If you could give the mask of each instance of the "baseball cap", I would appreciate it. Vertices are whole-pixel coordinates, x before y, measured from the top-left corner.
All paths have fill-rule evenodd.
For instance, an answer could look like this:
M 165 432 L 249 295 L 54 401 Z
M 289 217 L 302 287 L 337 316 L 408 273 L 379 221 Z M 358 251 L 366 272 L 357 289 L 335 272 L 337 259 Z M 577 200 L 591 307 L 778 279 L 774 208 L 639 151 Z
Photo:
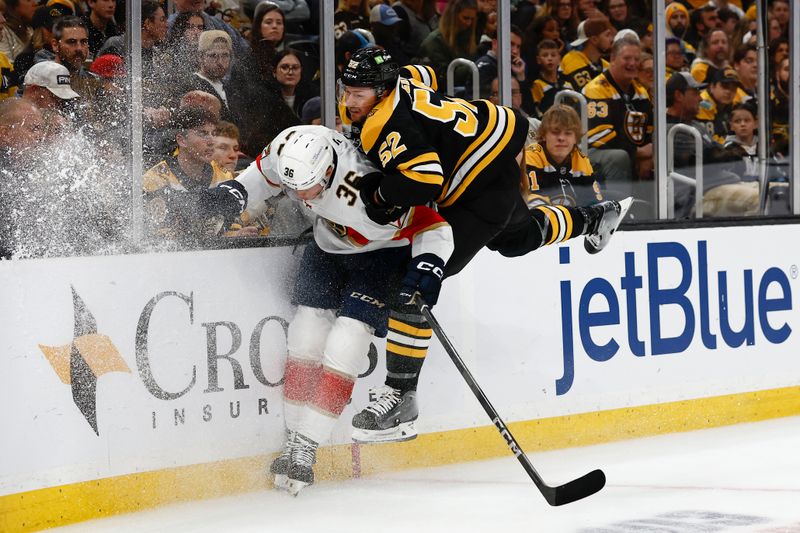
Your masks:
M 578 38 L 569 44 L 574 48 L 582 45 L 591 37 L 599 35 L 608 29 L 615 30 L 607 18 L 592 18 L 583 21 L 579 24 L 577 32 L 578 34 Z
M 625 28 L 627 29 L 622 29 L 617 32 L 613 39 L 614 43 L 627 36 L 628 36 L 633 40 L 637 42 L 641 42 L 639 36 L 634 30 Z
M 738 84 L 740 80 L 737 73 L 732 67 L 726 67 L 717 71 L 716 71 L 713 77 L 712 83 L 734 83 Z
M 393 8 L 385 4 L 380 4 L 373 7 L 370 14 L 370 23 L 379 23 L 388 26 L 396 24 L 402 21 Z
M 667 80 L 666 89 L 667 94 L 670 94 L 677 90 L 683 91 L 687 89 L 703 90 L 708 85 L 699 83 L 689 72 L 676 72 Z
M 318 96 L 310 98 L 303 106 L 301 113 L 301 119 L 304 124 L 311 124 L 312 120 L 319 118 L 321 118 L 321 98 Z
M 35 10 L 31 25 L 33 29 L 44 28 L 51 31 L 54 24 L 57 19 L 65 15 L 63 8 L 63 6 L 41 6 Z
M 43 61 L 33 65 L 28 71 L 25 76 L 24 81 L 24 86 L 37 86 L 46 88 L 55 95 L 60 98 L 66 100 L 77 98 L 79 94 L 72 90 L 70 74 L 66 67 L 53 61 Z
M 224 30 L 209 30 L 201 32 L 198 43 L 198 52 L 205 52 L 211 49 L 216 42 L 220 40 L 224 41 L 228 49 L 232 49 L 232 41 L 230 36 Z
M 64 16 L 75 16 L 76 14 L 75 4 L 70 0 L 50 0 L 46 3 L 46 7 L 55 9 L 60 12 Z

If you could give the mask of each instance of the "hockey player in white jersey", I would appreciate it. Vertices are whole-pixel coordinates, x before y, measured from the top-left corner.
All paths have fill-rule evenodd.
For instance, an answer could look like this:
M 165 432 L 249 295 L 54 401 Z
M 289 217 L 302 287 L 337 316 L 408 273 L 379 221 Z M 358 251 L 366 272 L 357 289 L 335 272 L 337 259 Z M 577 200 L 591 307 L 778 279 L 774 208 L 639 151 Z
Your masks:
M 405 303 L 418 291 L 429 302 L 436 302 L 445 263 L 453 251 L 452 232 L 449 225 L 432 209 L 420 205 L 398 213 L 398 219 L 387 225 L 376 224 L 368 217 L 357 190 L 361 180 L 375 178 L 376 169 L 341 134 L 320 126 L 298 126 L 283 131 L 237 179 L 248 192 L 247 212 L 256 218 L 265 200 L 283 191 L 315 213 L 314 240 L 306 246 L 292 300 L 298 307 L 288 331 L 284 389 L 284 411 L 286 427 L 286 442 L 281 455 L 269 466 L 277 487 L 296 493 L 314 480 L 313 468 L 317 447 L 328 439 L 338 418 L 348 401 L 373 335 L 386 336 L 389 308 L 394 302 Z

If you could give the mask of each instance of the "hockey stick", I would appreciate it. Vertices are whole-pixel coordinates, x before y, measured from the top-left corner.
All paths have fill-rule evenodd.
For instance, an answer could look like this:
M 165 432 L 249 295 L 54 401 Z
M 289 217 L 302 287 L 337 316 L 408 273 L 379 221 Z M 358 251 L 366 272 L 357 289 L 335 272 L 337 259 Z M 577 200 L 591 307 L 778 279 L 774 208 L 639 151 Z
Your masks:
M 604 473 L 598 469 L 562 485 L 553 487 L 545 483 L 523 451 L 480 387 L 433 315 L 429 308 L 420 295 L 416 293 L 414 301 L 419 310 L 428 322 L 442 345 L 489 417 L 492 421 L 510 449 L 533 481 L 548 503 L 552 506 L 564 505 L 589 496 L 599 491 L 604 487 L 606 479 Z

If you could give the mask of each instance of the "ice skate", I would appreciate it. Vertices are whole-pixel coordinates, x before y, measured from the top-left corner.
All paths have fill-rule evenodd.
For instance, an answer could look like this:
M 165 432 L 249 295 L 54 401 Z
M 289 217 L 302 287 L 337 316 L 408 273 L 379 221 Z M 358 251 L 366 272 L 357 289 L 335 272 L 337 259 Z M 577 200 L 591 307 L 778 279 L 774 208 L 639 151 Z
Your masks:
M 301 434 L 297 433 L 295 439 L 290 456 L 287 474 L 287 490 L 292 496 L 297 496 L 300 491 L 314 482 L 314 478 L 313 465 L 316 460 L 317 443 Z
M 373 443 L 411 440 L 417 437 L 417 433 L 414 423 L 418 416 L 418 410 L 416 400 L 416 391 L 409 391 L 401 395 L 400 391 L 385 385 L 370 390 L 370 403 L 359 413 L 354 416 L 352 423 L 354 430 L 351 438 L 356 442 L 363 443 Z
M 286 441 L 283 449 L 281 453 L 271 464 L 268 471 L 273 475 L 273 484 L 276 489 L 281 490 L 288 490 L 288 479 L 287 475 L 289 469 L 291 452 L 294 446 L 295 437 L 296 433 L 292 431 L 286 430 Z
M 584 247 L 588 253 L 595 254 L 602 250 L 608 243 L 627 213 L 633 201 L 633 197 L 628 197 L 618 202 L 611 200 L 580 208 L 586 218 L 587 224 L 587 233 L 584 242 Z

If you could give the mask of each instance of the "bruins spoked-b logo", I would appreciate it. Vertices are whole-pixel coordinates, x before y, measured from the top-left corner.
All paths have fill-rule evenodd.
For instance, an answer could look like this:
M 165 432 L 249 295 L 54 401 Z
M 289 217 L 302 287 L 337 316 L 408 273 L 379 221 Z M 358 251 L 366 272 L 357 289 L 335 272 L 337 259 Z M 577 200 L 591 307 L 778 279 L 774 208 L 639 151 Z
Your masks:
M 640 145 L 643 141 L 645 137 L 647 118 L 646 114 L 639 111 L 627 110 L 625 116 L 625 131 L 628 136 L 635 144 Z
M 96 399 L 97 381 L 101 376 L 110 372 L 132 373 L 109 337 L 98 333 L 95 319 L 73 287 L 72 288 L 74 315 L 74 337 L 70 344 L 59 346 L 45 346 L 40 344 L 39 347 L 63 383 L 71 386 L 74 403 L 96 434 L 99 435 L 96 410 Z

